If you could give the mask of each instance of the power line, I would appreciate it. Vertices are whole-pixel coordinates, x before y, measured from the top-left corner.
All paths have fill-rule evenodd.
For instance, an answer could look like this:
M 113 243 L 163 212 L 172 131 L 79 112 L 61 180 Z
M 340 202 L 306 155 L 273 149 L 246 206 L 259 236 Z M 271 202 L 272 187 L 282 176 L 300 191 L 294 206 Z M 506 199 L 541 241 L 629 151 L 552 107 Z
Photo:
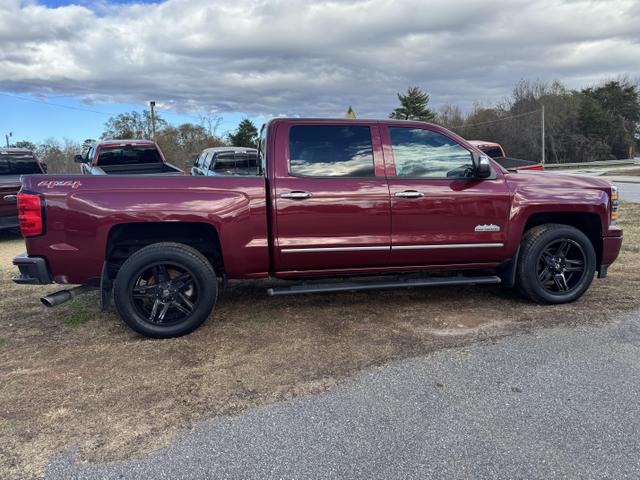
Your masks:
M 455 129 L 458 128 L 478 126 L 483 125 L 495 123 L 513 118 L 517 118 L 539 112 L 541 112 L 541 108 L 537 110 L 535 110 L 519 114 L 509 116 L 494 120 L 472 124 L 464 124 L 456 126 L 451 128 Z
M 117 116 L 118 114 L 89 109 L 85 108 L 72 106 L 68 105 L 59 104 L 37 99 L 28 98 L 8 93 L 0 92 L 0 95 L 3 96 L 23 101 L 42 104 L 50 106 L 68 109 L 72 110 L 88 112 L 103 115 L 110 116 Z M 198 116 L 190 114 L 176 112 L 172 112 L 177 115 L 194 119 L 200 121 L 205 114 Z
M 11 98 L 16 99 L 23 101 L 43 104 L 51 106 L 73 110 L 94 113 L 109 116 L 115 116 L 116 114 L 94 110 L 85 108 L 72 106 L 68 105 L 59 104 L 37 99 L 28 98 L 11 94 L 0 92 L 0 95 Z

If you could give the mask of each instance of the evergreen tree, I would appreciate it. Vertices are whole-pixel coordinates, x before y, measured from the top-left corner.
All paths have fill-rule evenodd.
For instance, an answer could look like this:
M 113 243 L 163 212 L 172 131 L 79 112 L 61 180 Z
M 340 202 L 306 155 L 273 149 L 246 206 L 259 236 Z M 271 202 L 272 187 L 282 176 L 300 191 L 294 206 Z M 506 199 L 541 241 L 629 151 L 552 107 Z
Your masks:
M 259 132 L 254 124 L 249 119 L 245 118 L 239 123 L 238 127 L 234 133 L 228 135 L 229 142 L 232 146 L 245 147 L 251 147 L 256 148 L 257 146 Z
M 429 95 L 418 87 L 409 87 L 405 95 L 398 93 L 397 95 L 401 105 L 392 112 L 388 117 L 395 119 L 427 121 L 433 121 L 436 117 L 436 113 L 428 108 L 428 103 L 430 99 Z

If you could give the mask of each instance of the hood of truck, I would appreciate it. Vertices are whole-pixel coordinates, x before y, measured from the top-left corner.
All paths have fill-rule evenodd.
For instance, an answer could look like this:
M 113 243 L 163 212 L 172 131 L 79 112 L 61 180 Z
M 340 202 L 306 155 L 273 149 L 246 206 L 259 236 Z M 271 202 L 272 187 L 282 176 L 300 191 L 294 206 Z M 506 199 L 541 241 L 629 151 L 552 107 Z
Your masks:
M 507 181 L 514 191 L 521 188 L 537 190 L 541 192 L 548 191 L 553 191 L 555 195 L 560 191 L 565 191 L 574 194 L 583 191 L 588 191 L 599 190 L 609 195 L 611 190 L 611 183 L 607 180 L 596 177 L 581 175 L 535 171 L 515 171 L 505 175 Z

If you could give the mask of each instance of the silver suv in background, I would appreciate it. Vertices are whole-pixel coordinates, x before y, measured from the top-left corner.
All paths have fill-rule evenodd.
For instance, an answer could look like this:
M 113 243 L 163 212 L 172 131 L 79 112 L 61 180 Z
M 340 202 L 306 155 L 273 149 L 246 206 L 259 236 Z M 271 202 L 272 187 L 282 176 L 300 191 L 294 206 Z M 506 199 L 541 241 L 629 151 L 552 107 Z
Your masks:
M 195 176 L 225 176 L 256 175 L 259 171 L 259 166 L 257 149 L 253 148 L 237 147 L 217 147 L 206 149 L 198 156 L 191 170 L 191 174 Z

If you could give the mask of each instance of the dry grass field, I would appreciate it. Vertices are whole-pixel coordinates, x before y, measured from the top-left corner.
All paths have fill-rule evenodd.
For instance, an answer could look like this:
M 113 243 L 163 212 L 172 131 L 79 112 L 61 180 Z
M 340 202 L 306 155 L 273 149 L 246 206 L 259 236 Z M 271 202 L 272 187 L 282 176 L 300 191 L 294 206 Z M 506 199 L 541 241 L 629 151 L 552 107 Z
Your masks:
M 163 341 L 143 339 L 122 325 L 114 312 L 100 313 L 96 294 L 86 295 L 55 309 L 45 309 L 37 299 L 56 287 L 20 287 L 11 283 L 11 257 L 25 249 L 21 239 L 7 235 L 0 237 L 0 283 L 3 293 L 0 305 L 0 479 L 38 477 L 51 456 L 76 445 L 80 459 L 87 461 L 126 458 L 141 455 L 163 446 L 179 430 L 200 419 L 233 413 L 261 404 L 282 401 L 304 393 L 321 391 L 365 368 L 443 348 L 463 347 L 471 342 L 492 341 L 506 335 L 525 333 L 556 325 L 603 324 L 640 309 L 640 205 L 623 204 L 620 213 L 626 241 L 620 259 L 610 270 L 608 279 L 596 280 L 588 293 L 575 304 L 543 307 L 521 300 L 515 292 L 491 287 L 396 290 L 274 298 L 264 295 L 265 283 L 233 284 L 222 294 L 216 311 L 203 327 L 187 337 Z

